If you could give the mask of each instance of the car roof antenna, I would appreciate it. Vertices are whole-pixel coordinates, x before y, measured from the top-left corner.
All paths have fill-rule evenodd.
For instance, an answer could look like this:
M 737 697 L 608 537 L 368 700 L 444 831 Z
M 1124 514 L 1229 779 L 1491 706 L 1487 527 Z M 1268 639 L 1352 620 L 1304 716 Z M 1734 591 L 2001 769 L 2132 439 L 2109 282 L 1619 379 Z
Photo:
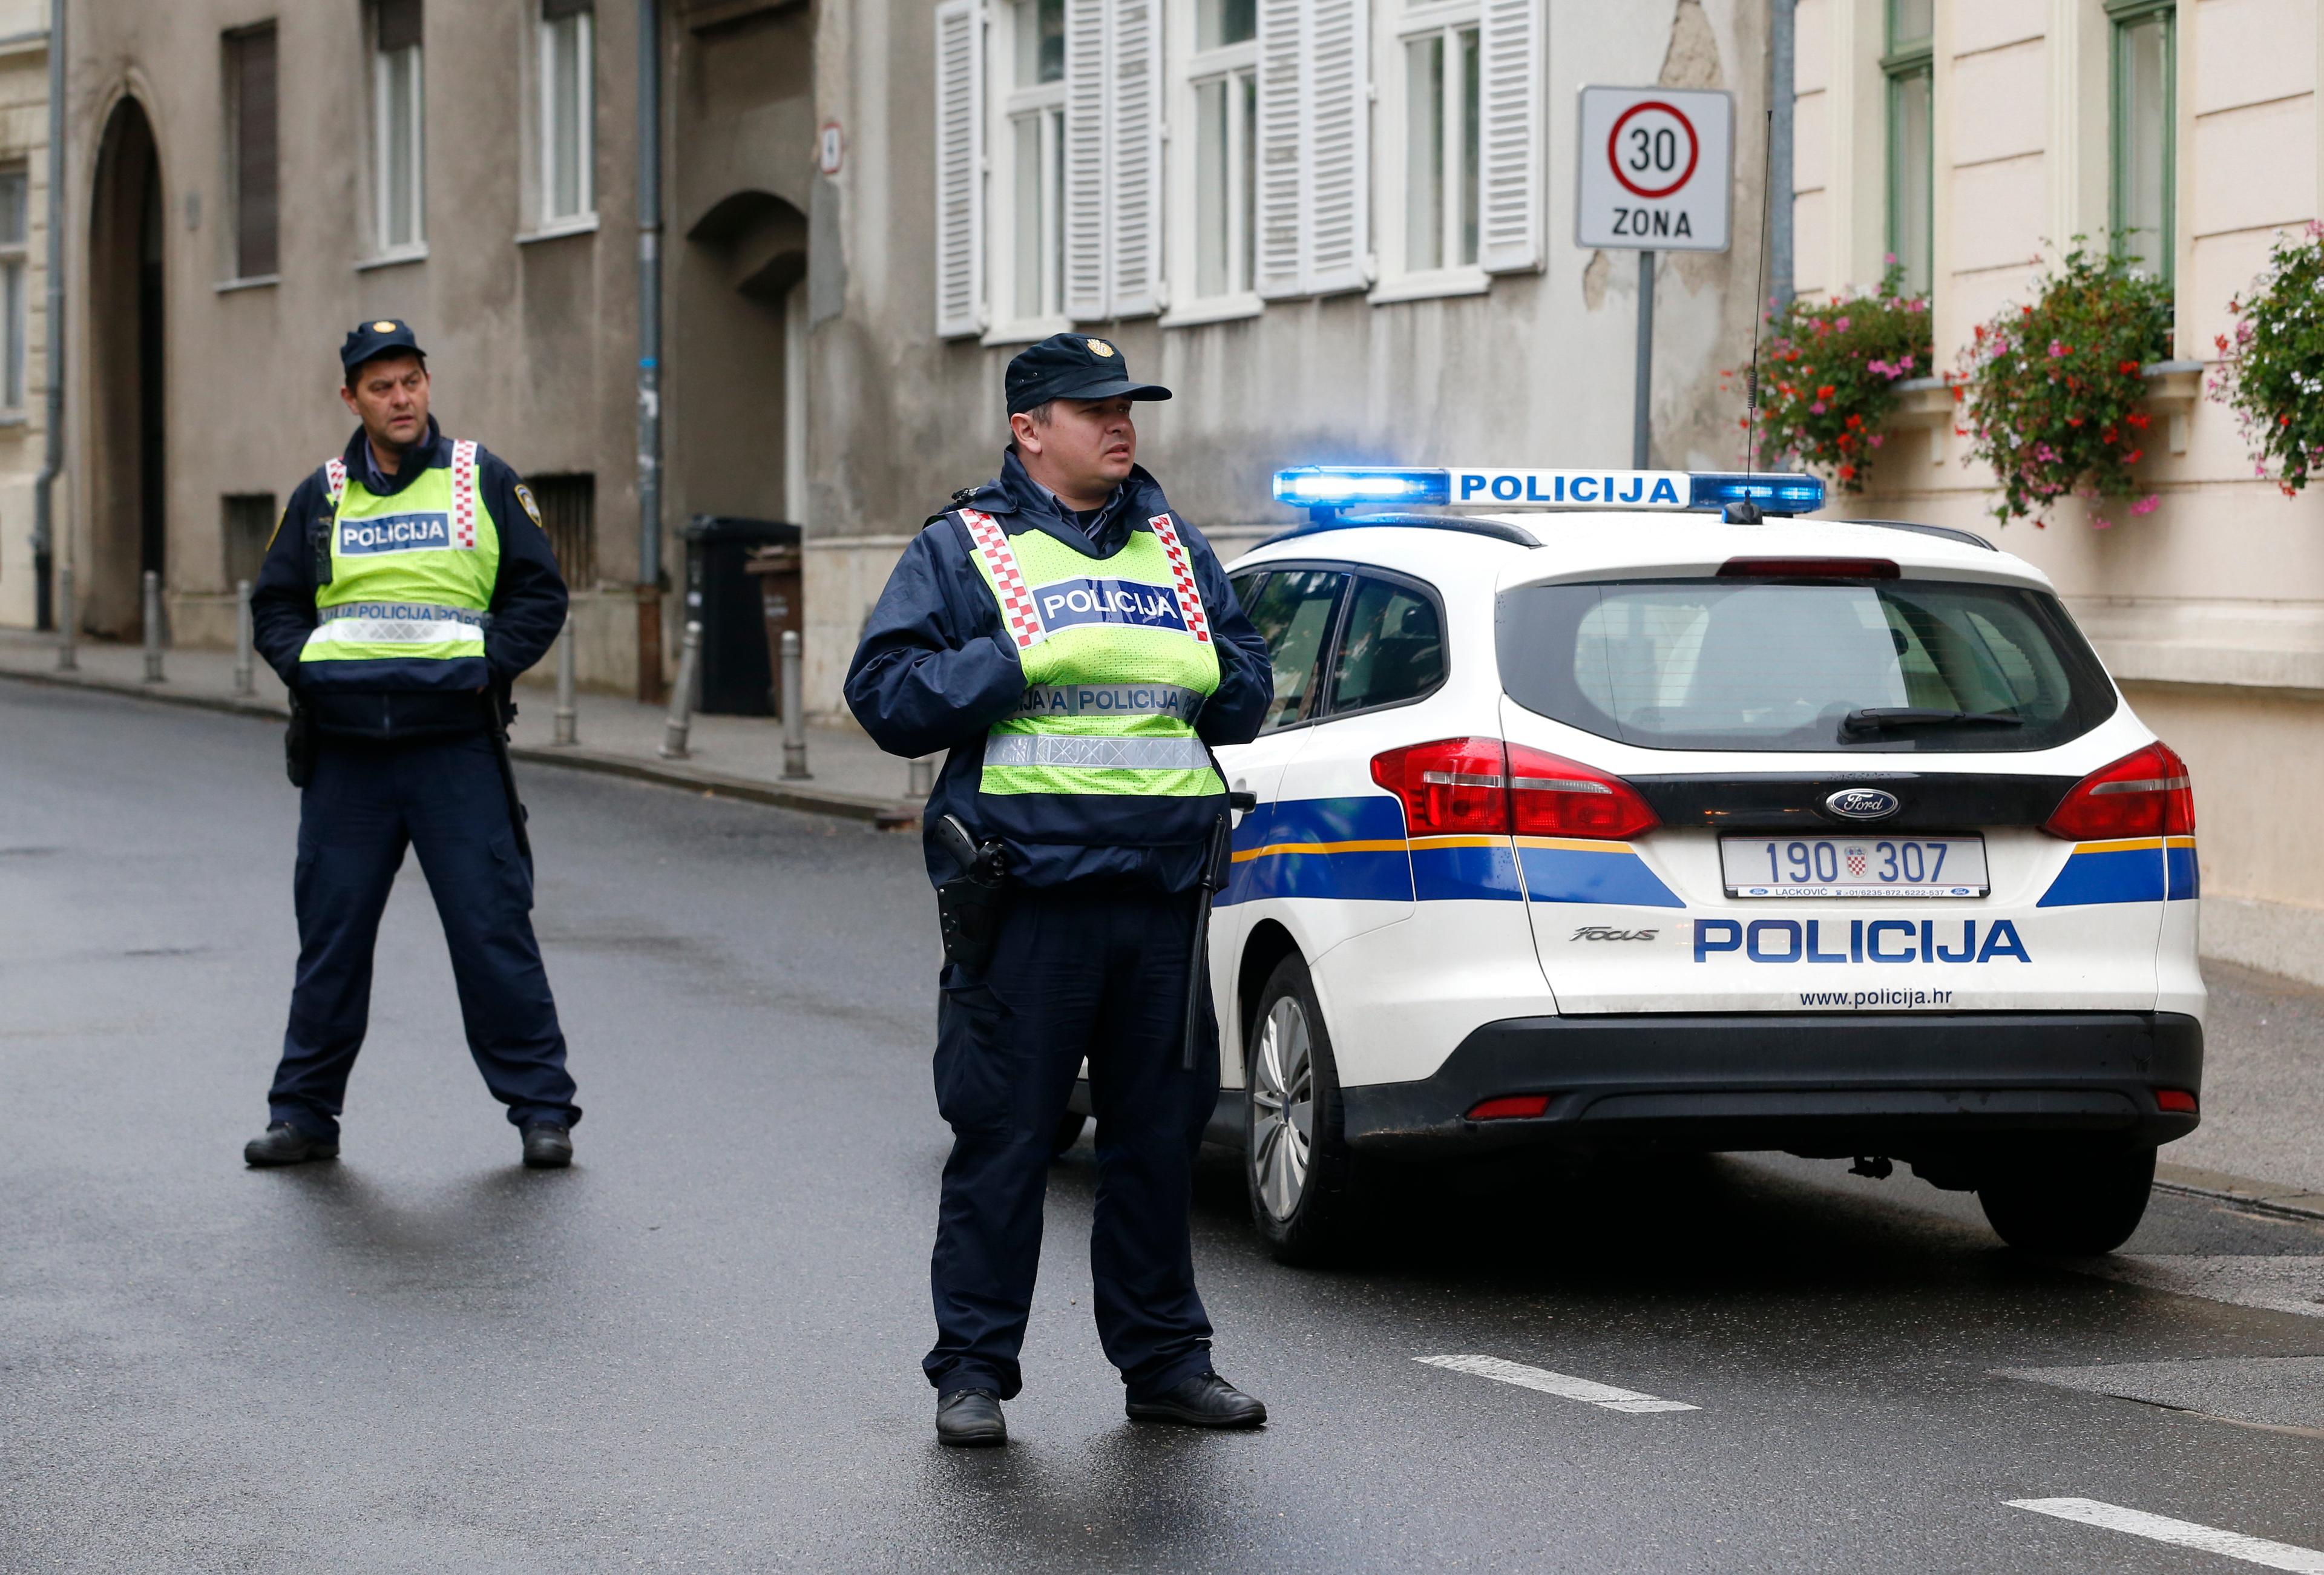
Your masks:
M 1753 341 L 1751 362 L 1747 382 L 1747 428 L 1746 482 L 1753 474 L 1756 457 L 1756 427 L 1758 401 L 1758 373 L 1762 320 L 1766 307 L 1765 282 L 1770 208 L 1772 166 L 1772 106 L 1766 111 L 1766 128 L 1763 134 L 1762 224 L 1759 234 L 1751 320 Z M 1732 524 L 1762 524 L 1764 517 L 1757 504 L 1747 497 L 1726 505 L 1724 521 Z

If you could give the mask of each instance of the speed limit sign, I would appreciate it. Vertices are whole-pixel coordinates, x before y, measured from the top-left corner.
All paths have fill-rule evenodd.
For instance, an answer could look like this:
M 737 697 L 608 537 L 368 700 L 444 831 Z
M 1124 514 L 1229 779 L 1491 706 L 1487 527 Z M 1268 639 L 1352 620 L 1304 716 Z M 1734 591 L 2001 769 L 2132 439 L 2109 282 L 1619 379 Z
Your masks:
M 1732 182 L 1732 99 L 1727 92 L 1590 87 L 1581 93 L 1577 242 L 1585 248 L 1722 251 L 1728 249 Z

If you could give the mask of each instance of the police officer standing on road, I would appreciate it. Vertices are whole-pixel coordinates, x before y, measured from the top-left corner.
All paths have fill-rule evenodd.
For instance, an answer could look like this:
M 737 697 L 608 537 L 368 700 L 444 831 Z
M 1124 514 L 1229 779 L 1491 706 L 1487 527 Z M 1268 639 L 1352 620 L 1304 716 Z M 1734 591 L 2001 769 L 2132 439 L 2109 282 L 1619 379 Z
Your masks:
M 1047 1166 L 1080 1064 L 1088 1058 L 1099 1168 L 1092 1245 L 1096 1320 L 1106 1355 L 1122 1374 L 1131 1418 L 1235 1429 L 1264 1423 L 1265 1407 L 1212 1372 L 1209 1323 L 1194 1284 L 1189 1217 L 1192 1164 L 1218 1094 L 1216 1025 L 1185 1022 L 1198 904 L 1228 797 L 1206 746 L 1250 741 L 1272 694 L 1269 659 L 1205 540 L 1174 513 L 1154 478 L 1137 465 L 1132 401 L 1169 399 L 1167 389 L 1136 382 L 1105 340 L 1060 334 L 1017 355 L 1005 375 L 1012 441 L 997 480 L 962 493 L 908 546 L 875 608 L 846 682 L 850 708 L 883 749 L 906 757 L 951 751 L 927 810 L 929 867 L 943 902 L 969 887 L 975 901 L 948 909 L 934 1081 L 955 1143 L 945 1168 L 931 1276 L 938 1337 L 923 1367 L 938 1394 L 936 1435 L 948 1445 L 1004 1443 L 1001 1402 L 1020 1391 L 1019 1358 L 1038 1266 Z
M 344 1089 L 366 1029 L 376 928 L 407 844 L 416 849 L 446 932 L 469 1047 L 488 1087 L 521 1132 L 524 1165 L 556 1169 L 571 1162 L 570 1128 L 580 1117 L 558 1021 L 532 927 L 531 854 L 505 751 L 510 685 L 549 649 L 566 617 L 567 594 L 531 496 L 510 467 L 475 443 L 443 438 L 429 411 L 430 383 L 424 355 L 407 325 L 384 318 L 356 327 L 343 345 L 344 402 L 362 423 L 344 451 L 300 484 L 275 530 L 253 597 L 255 644 L 291 691 L 291 779 L 303 788 L 294 891 L 301 947 L 281 1063 L 269 1096 L 271 1126 L 244 1151 L 254 1166 L 336 1157 Z

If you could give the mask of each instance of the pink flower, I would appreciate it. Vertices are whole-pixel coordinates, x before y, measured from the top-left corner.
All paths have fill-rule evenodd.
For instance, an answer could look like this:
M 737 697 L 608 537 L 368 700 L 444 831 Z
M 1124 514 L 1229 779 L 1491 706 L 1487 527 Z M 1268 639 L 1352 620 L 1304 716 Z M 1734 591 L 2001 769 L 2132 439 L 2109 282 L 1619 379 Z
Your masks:
M 1810 407 L 1811 413 L 1819 415 L 1826 413 L 1827 407 L 1821 400 L 1812 403 Z
M 2151 494 L 2130 504 L 2130 512 L 2134 515 L 2143 515 L 2153 511 L 2159 507 L 2159 494 Z
M 2063 358 L 2066 352 L 2060 340 L 2053 338 L 2050 344 L 2048 353 L 2051 358 Z
M 1881 447 L 1885 441 L 1884 436 L 1877 432 L 1868 436 L 1867 440 L 1869 446 L 1876 448 Z
M 1850 318 L 1845 316 L 1837 318 L 1834 326 L 1838 331 L 1845 332 L 1850 328 Z

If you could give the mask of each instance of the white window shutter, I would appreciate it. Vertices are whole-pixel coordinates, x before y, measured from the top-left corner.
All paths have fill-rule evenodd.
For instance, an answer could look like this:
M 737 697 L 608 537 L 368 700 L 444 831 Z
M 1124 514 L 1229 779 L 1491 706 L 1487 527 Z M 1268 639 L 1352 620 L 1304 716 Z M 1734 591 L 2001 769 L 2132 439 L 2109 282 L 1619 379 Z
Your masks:
M 945 0 L 936 9 L 936 316 L 940 338 L 980 334 L 983 330 L 984 216 L 984 27 L 981 0 Z
M 1543 0 L 1485 0 L 1480 37 L 1480 262 L 1487 272 L 1533 270 L 1543 263 L 1545 16 Z
M 1257 290 L 1264 298 L 1295 297 L 1305 292 L 1306 271 L 1305 165 L 1305 24 L 1312 0 L 1259 0 L 1259 102 Z
M 1369 0 L 1308 0 L 1309 35 L 1305 53 L 1305 221 L 1308 231 L 1305 290 L 1320 294 L 1369 288 L 1370 211 Z
M 1065 102 L 1064 124 L 1064 301 L 1067 316 L 1085 320 L 1109 316 L 1108 265 L 1112 211 L 1108 179 L 1108 10 L 1113 0 L 1065 0 Z
M 1148 316 L 1161 309 L 1162 237 L 1161 59 L 1161 0 L 1112 0 L 1109 6 L 1109 196 L 1111 209 L 1107 237 L 1111 249 L 1109 318 Z

